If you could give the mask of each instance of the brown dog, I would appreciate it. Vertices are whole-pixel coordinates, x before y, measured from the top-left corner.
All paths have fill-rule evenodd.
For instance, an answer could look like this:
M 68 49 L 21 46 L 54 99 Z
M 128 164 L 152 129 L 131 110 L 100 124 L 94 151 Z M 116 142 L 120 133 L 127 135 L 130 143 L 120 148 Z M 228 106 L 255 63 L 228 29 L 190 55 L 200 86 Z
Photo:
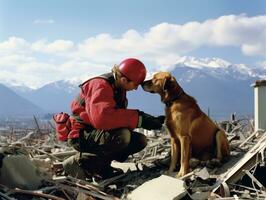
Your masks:
M 161 97 L 161 101 L 165 103 L 166 123 L 167 128 L 171 136 L 171 162 L 169 170 L 169 174 L 175 170 L 177 161 L 180 160 L 180 170 L 176 177 L 182 177 L 189 172 L 189 161 L 192 156 L 201 160 L 209 160 L 216 157 L 220 161 L 222 161 L 230 155 L 229 144 L 225 132 L 218 127 L 206 114 L 202 112 L 194 98 L 186 94 L 171 74 L 167 72 L 159 72 L 154 75 L 152 79 L 144 82 L 142 86 L 145 91 L 153 93 L 158 93 Z

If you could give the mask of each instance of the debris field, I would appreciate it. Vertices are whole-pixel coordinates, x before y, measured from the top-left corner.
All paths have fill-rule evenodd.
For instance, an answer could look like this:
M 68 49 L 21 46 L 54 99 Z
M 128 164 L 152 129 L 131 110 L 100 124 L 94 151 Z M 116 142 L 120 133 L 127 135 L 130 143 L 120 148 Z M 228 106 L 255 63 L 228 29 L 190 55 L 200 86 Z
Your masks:
M 210 161 L 204 162 L 192 158 L 190 161 L 191 172 L 180 179 L 175 178 L 176 172 L 172 174 L 167 174 L 170 160 L 170 137 L 165 131 L 155 132 L 140 130 L 148 137 L 148 146 L 142 151 L 129 157 L 127 161 L 122 163 L 112 161 L 112 166 L 123 170 L 124 174 L 103 180 L 97 177 L 85 180 L 78 179 L 65 174 L 62 166 L 62 162 L 69 157 L 78 153 L 66 144 L 56 140 L 52 122 L 45 128 L 41 128 L 35 118 L 36 125 L 36 129 L 23 130 L 1 131 L 0 138 L 0 199 L 12 200 L 17 199 L 48 199 L 59 200 L 64 199 L 71 200 L 75 199 L 82 200 L 88 200 L 101 199 L 105 200 L 126 199 L 139 200 L 158 199 L 158 200 L 169 199 L 266 199 L 266 193 L 265 187 L 266 181 L 266 162 L 265 158 L 266 138 L 266 132 L 263 130 L 254 131 L 253 122 L 248 119 L 245 118 L 237 120 L 223 121 L 217 124 L 226 131 L 228 139 L 230 143 L 231 153 L 230 158 L 226 163 L 218 164 Z

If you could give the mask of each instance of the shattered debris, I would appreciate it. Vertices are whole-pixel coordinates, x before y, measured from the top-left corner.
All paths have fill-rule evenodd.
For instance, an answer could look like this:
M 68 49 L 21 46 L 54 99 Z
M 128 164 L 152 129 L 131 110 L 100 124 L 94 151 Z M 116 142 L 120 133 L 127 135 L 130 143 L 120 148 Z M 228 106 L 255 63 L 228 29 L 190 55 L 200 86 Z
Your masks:
M 194 158 L 190 160 L 191 172 L 180 179 L 175 178 L 175 174 L 167 174 L 170 158 L 170 136 L 165 131 L 159 132 L 145 132 L 141 130 L 148 138 L 148 145 L 144 150 L 130 157 L 125 163 L 113 162 L 111 166 L 122 169 L 124 173 L 108 179 L 103 180 L 95 178 L 87 179 L 82 174 L 77 177 L 81 178 L 66 176 L 64 169 L 63 171 L 64 160 L 72 158 L 77 152 L 72 148 L 63 143 L 58 142 L 55 138 L 53 127 L 51 124 L 44 129 L 38 125 L 37 129 L 21 130 L 16 131 L 12 128 L 12 134 L 6 130 L 0 134 L 0 199 L 53 199 L 57 200 L 62 199 L 71 199 L 88 200 L 101 199 L 105 200 L 124 199 L 159 199 L 179 199 L 183 198 L 190 199 L 266 199 L 266 194 L 265 187 L 266 181 L 265 164 L 266 132 L 263 130 L 254 131 L 253 122 L 247 119 L 242 119 L 238 120 L 232 119 L 233 120 L 220 122 L 219 125 L 224 128 L 227 134 L 231 149 L 231 158 L 225 163 L 221 165 L 216 163 L 215 160 L 204 162 L 198 160 Z M 35 117 L 36 125 L 38 123 Z

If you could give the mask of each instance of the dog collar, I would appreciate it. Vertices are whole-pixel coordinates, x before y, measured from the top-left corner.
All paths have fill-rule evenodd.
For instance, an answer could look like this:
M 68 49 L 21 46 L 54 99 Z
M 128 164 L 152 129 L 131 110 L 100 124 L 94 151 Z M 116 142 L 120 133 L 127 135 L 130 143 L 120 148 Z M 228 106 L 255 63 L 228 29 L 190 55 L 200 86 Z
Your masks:
M 164 102 L 166 106 L 166 107 L 170 107 L 173 103 L 174 101 L 180 98 L 180 96 L 185 92 L 183 90 L 179 90 L 181 91 L 171 99 L 167 101 L 164 101 Z

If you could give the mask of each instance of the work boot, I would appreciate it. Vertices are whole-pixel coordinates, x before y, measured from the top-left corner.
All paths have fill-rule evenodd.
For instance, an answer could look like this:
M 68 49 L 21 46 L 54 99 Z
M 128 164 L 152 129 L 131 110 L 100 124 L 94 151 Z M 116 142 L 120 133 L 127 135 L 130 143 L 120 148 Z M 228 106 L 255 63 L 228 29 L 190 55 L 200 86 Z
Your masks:
M 75 155 L 72 156 L 63 161 L 63 167 L 65 171 L 66 174 L 79 179 L 85 180 L 86 178 L 86 174 L 79 164 L 77 160 L 77 156 Z
M 109 165 L 107 165 L 96 173 L 103 179 L 107 179 L 120 175 L 124 173 L 122 169 L 118 168 L 116 168 L 112 167 L 109 163 Z
M 97 161 L 97 157 L 93 154 L 86 153 L 82 153 L 82 155 L 80 158 L 80 154 L 77 154 L 70 157 L 63 162 L 63 167 L 65 171 L 66 174 L 79 179 L 86 180 L 92 180 L 93 177 L 100 179 L 102 179 L 100 175 L 98 175 L 97 170 L 98 169 L 100 168 L 99 164 L 95 161 Z
M 87 153 L 82 153 L 81 157 L 79 157 L 78 161 L 79 165 L 83 170 L 87 176 L 91 177 L 94 177 L 98 179 L 106 179 L 119 175 L 123 173 L 123 170 L 111 167 L 111 160 L 105 157 L 99 156 L 95 154 Z
M 118 175 L 123 174 L 123 170 L 122 170 L 118 168 L 113 168 L 111 165 L 111 161 L 108 159 L 101 157 L 89 155 L 82 155 L 81 164 L 82 162 L 81 166 L 88 172 L 92 174 L 92 176 L 96 177 L 100 179 L 107 179 Z

